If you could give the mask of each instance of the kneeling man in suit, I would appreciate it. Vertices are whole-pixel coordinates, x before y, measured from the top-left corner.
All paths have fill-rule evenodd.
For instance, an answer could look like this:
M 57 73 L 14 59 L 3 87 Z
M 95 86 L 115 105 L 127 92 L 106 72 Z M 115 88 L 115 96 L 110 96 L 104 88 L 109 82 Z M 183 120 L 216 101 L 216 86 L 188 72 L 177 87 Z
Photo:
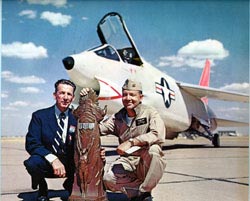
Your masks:
M 37 200 L 40 201 L 45 201 L 49 200 L 48 195 L 48 187 L 45 178 L 62 177 L 68 177 L 63 184 L 63 186 L 71 195 L 74 179 L 74 173 L 75 169 L 74 162 L 74 134 L 77 123 L 69 107 L 74 99 L 74 94 L 76 87 L 74 83 L 69 80 L 62 79 L 55 82 L 55 90 L 53 94 L 56 103 L 51 107 L 39 110 L 33 113 L 28 129 L 28 132 L 26 136 L 26 142 L 25 147 L 30 156 L 24 163 L 28 172 L 31 176 L 32 180 L 32 188 L 35 189 L 39 188 L 39 194 Z

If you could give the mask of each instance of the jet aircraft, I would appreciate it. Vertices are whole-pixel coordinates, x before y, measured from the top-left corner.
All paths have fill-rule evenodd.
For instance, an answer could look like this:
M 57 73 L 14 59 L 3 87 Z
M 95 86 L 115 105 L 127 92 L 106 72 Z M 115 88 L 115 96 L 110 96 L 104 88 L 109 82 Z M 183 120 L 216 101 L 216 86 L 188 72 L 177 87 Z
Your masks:
M 194 85 L 178 82 L 173 78 L 146 62 L 141 56 L 128 30 L 124 21 L 119 13 L 112 12 L 105 15 L 100 21 L 97 26 L 97 32 L 101 41 L 101 45 L 87 50 L 77 54 L 70 55 L 63 59 L 64 66 L 70 78 L 77 86 L 77 91 L 76 95 L 79 95 L 79 91 L 84 87 L 91 87 L 98 93 L 100 106 L 108 105 L 108 114 L 116 113 L 122 106 L 122 85 L 127 78 L 136 79 L 142 83 L 144 97 L 143 103 L 148 104 L 156 108 L 159 112 L 165 123 L 167 132 L 166 139 L 174 139 L 181 133 L 187 136 L 202 136 L 212 141 L 212 144 L 216 147 L 220 146 L 219 134 L 215 133 L 217 126 L 248 126 L 248 123 L 242 122 L 232 121 L 224 119 L 218 119 L 207 103 L 207 98 L 214 98 L 229 101 L 249 102 L 249 96 L 245 94 L 236 93 L 224 91 L 209 87 L 210 64 L 207 59 L 199 85 Z

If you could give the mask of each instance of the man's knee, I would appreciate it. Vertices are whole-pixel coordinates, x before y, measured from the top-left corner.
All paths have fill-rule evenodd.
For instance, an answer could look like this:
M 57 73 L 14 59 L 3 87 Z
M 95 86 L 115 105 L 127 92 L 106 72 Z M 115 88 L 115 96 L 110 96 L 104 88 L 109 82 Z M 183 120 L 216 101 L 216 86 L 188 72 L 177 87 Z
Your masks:
M 166 160 L 164 156 L 164 154 L 160 146 L 158 145 L 154 145 L 153 147 L 152 145 L 149 151 L 149 155 L 151 156 L 151 162 L 156 163 L 158 163 L 158 165 L 164 172 L 164 170 L 166 166 Z
M 157 144 L 153 144 L 155 145 L 150 146 L 149 151 L 148 151 L 150 155 L 157 155 L 162 156 L 163 153 L 161 147 Z
M 122 164 L 115 164 L 109 168 L 108 171 L 105 171 L 103 177 L 103 181 L 107 189 L 114 191 L 118 190 L 117 189 L 116 187 L 117 183 L 117 180 L 119 180 L 125 176 L 126 174 L 126 172 L 123 167 Z
M 38 155 L 31 155 L 28 159 L 24 161 L 24 165 L 29 173 L 32 175 L 40 174 L 43 170 L 44 169 L 48 169 L 48 167 L 49 163 L 45 159 Z
M 104 183 L 115 183 L 116 180 L 115 177 L 114 173 L 111 171 L 107 171 L 109 172 L 105 172 L 103 176 L 103 179 Z

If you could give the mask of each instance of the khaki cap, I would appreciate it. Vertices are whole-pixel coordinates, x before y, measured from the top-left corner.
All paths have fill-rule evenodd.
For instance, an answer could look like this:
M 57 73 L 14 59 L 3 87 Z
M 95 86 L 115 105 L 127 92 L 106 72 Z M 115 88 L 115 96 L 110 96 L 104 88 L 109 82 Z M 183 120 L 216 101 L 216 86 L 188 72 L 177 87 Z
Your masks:
M 131 90 L 142 91 L 142 87 L 141 83 L 130 79 L 127 79 L 124 84 L 122 88 L 122 89 L 127 90 Z

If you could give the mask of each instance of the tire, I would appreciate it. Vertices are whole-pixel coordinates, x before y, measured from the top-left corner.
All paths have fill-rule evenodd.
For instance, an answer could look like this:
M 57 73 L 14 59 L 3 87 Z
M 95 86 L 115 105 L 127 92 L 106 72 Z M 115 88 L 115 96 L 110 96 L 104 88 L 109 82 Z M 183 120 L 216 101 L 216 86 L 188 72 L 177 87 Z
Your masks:
M 217 134 L 214 134 L 212 141 L 212 143 L 214 146 L 215 147 L 220 147 L 220 139 L 219 134 L 215 133 Z

